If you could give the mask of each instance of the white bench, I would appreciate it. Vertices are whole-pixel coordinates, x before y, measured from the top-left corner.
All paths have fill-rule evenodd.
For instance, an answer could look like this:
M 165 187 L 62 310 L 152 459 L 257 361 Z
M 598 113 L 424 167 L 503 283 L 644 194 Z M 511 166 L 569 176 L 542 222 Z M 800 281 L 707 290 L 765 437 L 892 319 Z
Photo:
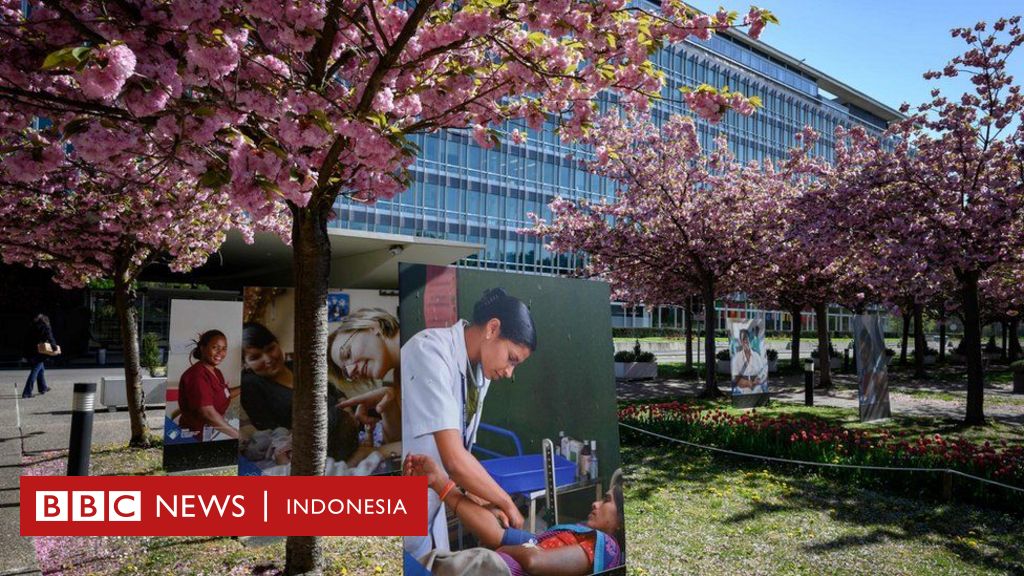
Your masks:
M 99 403 L 104 405 L 109 411 L 113 411 L 120 407 L 127 407 L 127 400 L 126 381 L 124 376 L 105 376 L 100 379 Z M 166 400 L 167 377 L 142 377 L 142 386 L 146 405 L 164 405 Z

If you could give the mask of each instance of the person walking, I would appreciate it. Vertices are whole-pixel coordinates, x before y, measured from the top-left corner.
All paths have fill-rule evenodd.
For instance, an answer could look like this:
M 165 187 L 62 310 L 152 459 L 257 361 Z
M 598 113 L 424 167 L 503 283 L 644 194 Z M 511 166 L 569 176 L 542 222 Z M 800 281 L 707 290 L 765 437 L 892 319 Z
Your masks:
M 26 355 L 31 365 L 31 369 L 21 398 L 31 398 L 33 383 L 38 383 L 38 390 L 41 395 L 49 391 L 45 378 L 45 361 L 47 357 L 59 355 L 61 351 L 54 338 L 48 317 L 42 313 L 35 317 L 26 342 Z

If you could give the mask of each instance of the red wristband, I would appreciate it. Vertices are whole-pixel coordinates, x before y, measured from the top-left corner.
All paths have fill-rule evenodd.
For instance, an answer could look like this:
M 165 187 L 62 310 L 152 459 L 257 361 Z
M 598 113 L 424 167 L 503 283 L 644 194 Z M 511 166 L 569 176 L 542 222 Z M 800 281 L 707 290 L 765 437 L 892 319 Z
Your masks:
M 439 498 L 442 503 L 445 499 L 450 493 L 455 486 L 455 482 L 450 479 L 441 493 Z

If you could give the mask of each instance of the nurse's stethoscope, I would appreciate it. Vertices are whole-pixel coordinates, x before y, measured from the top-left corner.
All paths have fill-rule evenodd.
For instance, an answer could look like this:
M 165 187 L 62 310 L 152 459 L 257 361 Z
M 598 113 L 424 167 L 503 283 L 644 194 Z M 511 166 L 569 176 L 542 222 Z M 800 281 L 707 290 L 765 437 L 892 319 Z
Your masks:
M 472 418 L 468 422 L 464 422 L 463 441 L 465 450 L 470 451 L 473 439 L 479 426 L 481 414 L 481 406 L 484 394 L 483 390 L 485 381 L 483 377 L 478 380 L 472 363 L 467 362 L 466 373 L 461 376 L 462 407 L 463 419 L 465 420 L 468 386 L 472 385 L 477 391 Z M 433 535 L 434 525 L 444 504 L 442 500 L 431 518 L 428 527 L 428 532 L 433 542 Z M 467 383 L 467 373 L 469 377 Z
M 481 372 L 481 378 L 478 380 L 472 363 L 467 363 L 467 368 L 466 373 L 469 375 L 468 384 L 466 374 L 462 375 L 462 402 L 464 418 L 465 419 L 468 390 L 468 386 L 471 385 L 476 389 L 475 401 L 470 421 L 465 422 L 464 437 L 464 447 L 469 452 L 474 438 L 479 427 L 483 397 L 484 379 Z M 482 371 L 483 368 L 477 368 Z

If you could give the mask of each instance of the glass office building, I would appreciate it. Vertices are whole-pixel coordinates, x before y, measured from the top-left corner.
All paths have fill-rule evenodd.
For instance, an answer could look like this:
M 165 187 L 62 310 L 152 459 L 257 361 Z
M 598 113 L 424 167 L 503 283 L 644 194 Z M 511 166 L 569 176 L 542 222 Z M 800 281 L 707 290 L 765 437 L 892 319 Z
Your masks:
M 528 131 L 527 143 L 517 146 L 506 139 L 500 146 L 489 150 L 478 147 L 467 130 L 450 130 L 417 137 L 422 154 L 412 168 L 414 183 L 407 191 L 390 200 L 368 205 L 340 200 L 337 224 L 352 229 L 446 239 L 479 244 L 485 248 L 459 265 L 546 274 L 567 274 L 579 268 L 581 256 L 550 254 L 539 239 L 522 235 L 517 230 L 529 226 L 528 212 L 549 216 L 547 205 L 556 196 L 597 201 L 615 193 L 609 181 L 586 172 L 567 155 L 585 156 L 587 151 L 560 143 L 550 123 L 543 132 L 527 130 L 525 125 L 505 126 Z M 791 57 L 739 33 L 724 33 L 705 41 L 692 40 L 660 51 L 651 58 L 666 77 L 662 100 L 655 107 L 656 120 L 674 113 L 690 114 L 681 103 L 680 87 L 707 84 L 761 97 L 764 107 L 750 118 L 731 113 L 716 126 L 698 120 L 702 142 L 707 148 L 718 134 L 725 133 L 739 160 L 782 157 L 794 143 L 794 134 L 809 124 L 822 134 L 815 153 L 830 158 L 833 152 L 832 131 L 838 125 L 861 125 L 877 135 L 899 113 Z

